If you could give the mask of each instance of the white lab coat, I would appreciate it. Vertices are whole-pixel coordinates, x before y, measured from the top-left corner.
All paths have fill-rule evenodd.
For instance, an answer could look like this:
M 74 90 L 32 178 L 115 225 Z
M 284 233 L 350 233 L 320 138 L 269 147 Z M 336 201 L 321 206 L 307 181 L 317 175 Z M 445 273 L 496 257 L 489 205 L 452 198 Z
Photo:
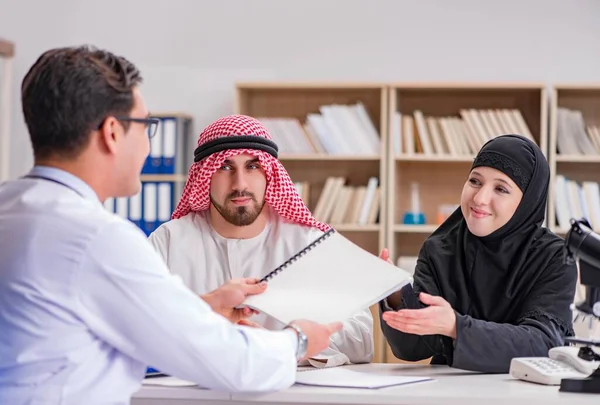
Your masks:
M 138 390 L 148 365 L 177 377 L 195 382 L 206 388 L 228 391 L 267 391 L 287 388 L 295 380 L 297 338 L 292 331 L 271 332 L 231 324 L 228 320 L 212 311 L 208 305 L 173 276 L 141 231 L 131 223 L 106 211 L 91 188 L 78 178 L 60 170 L 37 167 L 31 173 L 48 179 L 21 179 L 0 185 L 0 404 L 129 404 L 131 395 Z

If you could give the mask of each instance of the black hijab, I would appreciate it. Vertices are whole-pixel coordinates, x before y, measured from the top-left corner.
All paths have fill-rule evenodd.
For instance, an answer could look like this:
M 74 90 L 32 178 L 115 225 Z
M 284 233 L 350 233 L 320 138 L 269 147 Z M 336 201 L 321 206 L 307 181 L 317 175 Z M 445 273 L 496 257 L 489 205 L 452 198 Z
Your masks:
M 571 293 L 560 281 L 559 273 L 565 271 L 562 260 L 564 240 L 542 227 L 545 215 L 550 173 L 548 164 L 545 157 L 537 145 L 527 138 L 516 135 L 503 135 L 487 142 L 476 156 L 472 168 L 484 166 L 499 170 L 511 178 L 523 192 L 523 197 L 512 218 L 503 226 L 486 237 L 477 237 L 469 231 L 460 207 L 426 240 L 423 249 L 433 278 L 423 283 L 435 282 L 435 288 L 459 313 L 487 321 L 515 323 L 528 316 L 544 316 L 555 320 L 566 332 L 571 330 L 571 310 L 563 304 L 559 307 L 554 302 L 566 302 L 555 295 Z M 538 292 L 541 284 L 547 284 L 543 290 L 548 292 L 532 300 L 530 293 L 535 286 Z M 423 290 L 428 290 L 427 285 L 423 285 Z

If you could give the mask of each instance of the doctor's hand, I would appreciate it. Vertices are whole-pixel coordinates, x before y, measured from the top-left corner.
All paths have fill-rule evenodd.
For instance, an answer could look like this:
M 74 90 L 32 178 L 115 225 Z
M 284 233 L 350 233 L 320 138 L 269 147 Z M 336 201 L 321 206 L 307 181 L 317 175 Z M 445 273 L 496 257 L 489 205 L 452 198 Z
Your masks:
M 250 321 L 246 319 L 242 319 L 238 321 L 237 324 L 242 326 L 246 326 L 258 329 L 266 329 L 261 325 L 255 322 Z
M 419 296 L 421 302 L 429 306 L 421 309 L 404 309 L 397 311 L 387 311 L 382 314 L 382 319 L 391 327 L 402 332 L 419 335 L 431 335 L 438 334 L 450 337 L 456 340 L 456 315 L 453 309 L 447 301 L 441 297 L 432 295 L 422 292 Z
M 258 283 L 259 279 L 249 278 L 242 279 L 234 279 L 227 282 L 227 283 L 213 291 L 200 297 L 210 305 L 212 309 L 234 323 L 249 317 L 257 312 L 250 309 L 251 308 L 235 309 L 239 305 L 250 295 L 262 294 L 266 289 L 266 283 Z
M 321 324 L 306 320 L 297 320 L 290 323 L 292 323 L 299 327 L 306 336 L 307 338 L 307 351 L 305 357 L 299 360 L 299 362 L 315 356 L 322 352 L 329 347 L 331 335 L 339 331 L 343 328 L 343 324 L 340 322 L 336 322 L 328 324 Z

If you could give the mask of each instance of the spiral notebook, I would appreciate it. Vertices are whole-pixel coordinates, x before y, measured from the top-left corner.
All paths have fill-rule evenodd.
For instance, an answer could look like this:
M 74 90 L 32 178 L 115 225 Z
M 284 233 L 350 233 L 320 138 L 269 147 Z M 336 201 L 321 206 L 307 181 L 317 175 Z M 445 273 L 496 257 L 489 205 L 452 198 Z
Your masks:
M 306 319 L 321 323 L 327 323 L 346 320 L 362 310 L 366 309 L 412 281 L 412 274 L 389 263 L 356 245 L 334 229 L 331 229 L 265 276 L 262 280 L 268 283 L 267 290 L 262 294 L 248 297 L 243 304 L 287 324 L 293 320 Z

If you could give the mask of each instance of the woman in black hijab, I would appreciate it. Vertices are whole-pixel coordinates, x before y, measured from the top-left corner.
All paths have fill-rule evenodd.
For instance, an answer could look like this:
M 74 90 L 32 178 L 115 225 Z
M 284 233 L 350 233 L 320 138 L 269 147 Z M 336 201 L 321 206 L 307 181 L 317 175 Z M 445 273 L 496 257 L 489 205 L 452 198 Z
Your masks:
M 406 361 L 417 361 L 432 357 L 432 364 L 445 364 L 457 368 L 476 371 L 507 373 L 513 357 L 547 356 L 550 348 L 564 344 L 564 337 L 573 335 L 571 305 L 574 298 L 577 279 L 577 265 L 563 263 L 564 240 L 543 227 L 549 183 L 549 166 L 539 147 L 527 138 L 516 135 L 503 135 L 487 142 L 476 156 L 461 196 L 461 206 L 423 243 L 416 266 L 413 287 L 409 285 L 380 303 L 382 330 L 395 356 Z

